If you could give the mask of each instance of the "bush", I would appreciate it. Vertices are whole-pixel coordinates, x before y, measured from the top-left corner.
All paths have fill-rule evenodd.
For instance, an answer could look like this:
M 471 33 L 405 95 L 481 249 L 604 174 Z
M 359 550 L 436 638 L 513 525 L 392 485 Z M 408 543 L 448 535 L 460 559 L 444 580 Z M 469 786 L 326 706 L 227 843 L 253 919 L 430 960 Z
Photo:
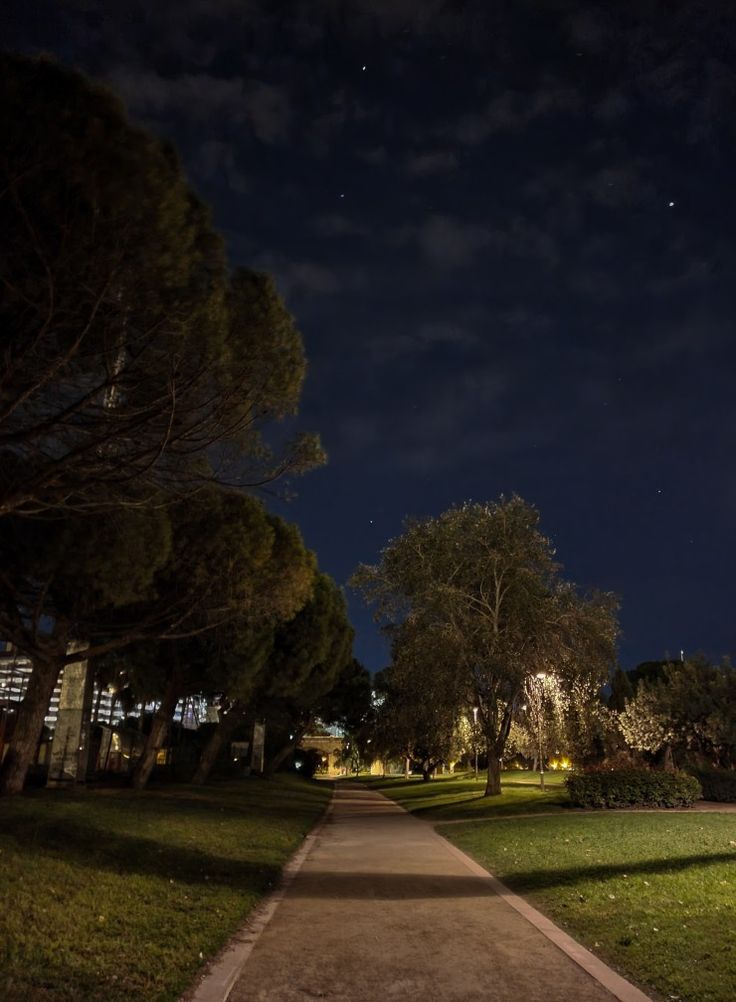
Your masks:
M 572 802 L 577 806 L 592 808 L 651 807 L 668 807 L 691 806 L 701 795 L 701 786 L 696 778 L 683 772 L 670 772 L 631 768 L 614 770 L 592 769 L 570 775 L 565 781 Z
M 705 800 L 730 803 L 736 801 L 736 771 L 725 769 L 692 769 L 692 773 L 702 786 L 702 795 Z

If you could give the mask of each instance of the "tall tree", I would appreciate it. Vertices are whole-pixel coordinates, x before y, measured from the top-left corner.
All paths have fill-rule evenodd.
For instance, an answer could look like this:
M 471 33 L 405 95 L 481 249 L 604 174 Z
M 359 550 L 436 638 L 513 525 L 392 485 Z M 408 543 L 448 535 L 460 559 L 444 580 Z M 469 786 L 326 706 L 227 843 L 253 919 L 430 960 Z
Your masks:
M 172 561 L 158 577 L 161 594 L 177 596 L 196 590 L 196 603 L 178 629 L 182 636 L 163 637 L 157 646 L 156 670 L 136 679 L 140 691 L 160 700 L 142 755 L 133 771 L 132 784 L 139 789 L 146 785 L 180 699 L 215 688 L 223 693 L 226 685 L 236 700 L 250 688 L 268 648 L 266 630 L 291 617 L 306 603 L 313 583 L 315 563 L 313 555 L 306 550 L 297 528 L 268 513 L 254 499 L 236 495 L 224 495 L 216 511 L 206 510 L 207 529 L 204 533 L 200 524 L 185 522 L 177 542 L 178 560 Z
M 457 757 L 457 736 L 460 718 L 465 708 L 446 660 L 454 655 L 436 629 L 427 629 L 421 621 L 411 616 L 392 629 L 393 664 L 383 672 L 382 685 L 384 698 L 380 708 L 383 724 L 381 731 L 383 739 L 392 738 L 395 747 L 388 753 L 402 754 L 419 763 L 424 781 L 429 780 L 439 765 L 448 763 Z
M 374 744 L 375 718 L 371 674 L 357 659 L 352 658 L 346 664 L 337 677 L 333 685 L 316 707 L 316 716 L 321 723 L 338 727 L 342 733 L 345 744 L 350 746 L 362 761 L 369 760 L 378 754 Z
M 79 643 L 87 660 L 137 644 L 147 648 L 148 690 L 170 701 L 187 678 L 176 643 L 215 629 L 239 617 L 249 622 L 288 617 L 307 598 L 315 561 L 305 551 L 297 530 L 266 514 L 259 500 L 210 488 L 185 503 L 148 510 L 123 508 L 111 515 L 57 516 L 39 521 L 10 516 L 0 519 L 0 538 L 6 558 L 0 578 L 0 632 L 33 660 L 33 670 L 26 695 L 19 709 L 13 741 L 0 771 L 0 792 L 18 792 L 33 758 L 53 688 L 66 661 L 80 659 Z M 164 709 L 156 720 L 156 740 L 164 734 L 168 717 Z M 151 646 L 162 644 L 160 661 L 150 662 Z M 69 640 L 77 641 L 77 654 L 67 653 Z M 293 552 L 294 562 L 286 567 L 282 555 Z M 285 598 L 291 588 L 299 594 L 297 600 Z M 164 679 L 158 692 L 156 678 Z
M 235 617 L 211 635 L 198 640 L 206 665 L 200 677 L 197 691 L 220 698 L 220 718 L 204 749 L 193 778 L 196 783 L 205 782 L 225 745 L 239 725 L 245 721 L 251 700 L 258 686 L 267 674 L 269 660 L 273 653 L 276 631 L 295 616 L 310 600 L 314 589 L 316 562 L 313 554 L 305 549 L 302 539 L 296 527 L 272 515 L 268 515 L 274 537 L 269 561 L 254 582 L 254 590 L 259 596 L 259 604 L 243 616 Z
M 630 673 L 617 666 L 612 675 L 610 681 L 610 691 L 607 702 L 608 708 L 613 711 L 619 712 L 623 710 L 627 701 L 634 695 L 634 687 L 631 680 Z
M 551 543 L 538 529 L 538 511 L 517 496 L 494 503 L 456 506 L 438 517 L 408 522 L 404 534 L 387 545 L 377 566 L 360 566 L 351 580 L 377 608 L 378 618 L 395 629 L 397 624 L 410 623 L 412 633 L 423 637 L 424 650 L 434 652 L 422 662 L 429 692 L 444 691 L 447 701 L 458 709 L 477 706 L 488 758 L 486 796 L 500 793 L 500 762 L 525 680 L 539 672 L 552 670 L 564 686 L 583 676 L 594 676 L 600 685 L 606 678 L 613 655 L 617 628 L 613 596 L 600 594 L 581 596 L 561 576 Z
M 209 638 L 210 646 L 216 648 L 211 655 L 202 690 L 205 695 L 219 700 L 219 718 L 204 747 L 192 778 L 192 783 L 199 784 L 206 782 L 220 757 L 237 729 L 245 723 L 250 700 L 266 669 L 273 647 L 275 624 L 255 628 L 241 621 L 236 621 Z
M 665 662 L 660 674 L 643 679 L 617 718 L 622 732 L 630 747 L 659 757 L 666 768 L 689 758 L 700 765 L 732 768 L 736 763 L 736 673 L 730 664 L 712 665 L 703 657 L 695 657 L 682 662 Z
M 171 556 L 171 537 L 168 513 L 160 507 L 149 510 L 122 509 L 109 515 L 83 518 L 56 515 L 34 520 L 7 516 L 0 519 L 0 547 L 3 553 L 3 565 L 0 571 L 0 634 L 31 659 L 33 668 L 26 692 L 18 710 L 13 736 L 0 770 L 0 793 L 16 793 L 22 788 L 28 768 L 32 764 L 53 690 L 64 665 L 69 660 L 79 661 L 81 655 L 68 653 L 70 642 L 88 639 L 105 618 L 115 618 L 121 608 L 131 603 L 155 600 L 155 577 Z M 132 629 L 141 630 L 141 623 L 136 623 Z
M 253 709 L 268 721 L 268 758 L 266 772 L 273 773 L 297 746 L 316 716 L 321 701 L 332 688 L 352 657 L 353 630 L 349 622 L 344 596 L 333 580 L 325 573 L 317 573 L 311 598 L 296 616 L 276 629 L 273 651 L 253 702 Z
M 331 687 L 317 707 L 318 716 L 324 723 L 337 726 L 346 733 L 355 733 L 370 724 L 373 714 L 372 684 L 370 672 L 356 659 L 352 658 L 346 664 Z
M 321 459 L 318 441 L 303 435 L 272 456 L 259 435 L 265 420 L 295 412 L 305 368 L 301 337 L 269 278 L 243 269 L 229 278 L 222 243 L 211 227 L 208 211 L 190 188 L 173 150 L 128 121 L 119 101 L 105 88 L 47 60 L 0 54 L 0 226 L 5 250 L 0 259 L 2 354 L 0 361 L 0 513 L 34 514 L 53 508 L 88 510 L 145 502 L 160 488 L 180 493 L 213 478 L 238 485 L 263 483 L 289 470 L 301 470 Z

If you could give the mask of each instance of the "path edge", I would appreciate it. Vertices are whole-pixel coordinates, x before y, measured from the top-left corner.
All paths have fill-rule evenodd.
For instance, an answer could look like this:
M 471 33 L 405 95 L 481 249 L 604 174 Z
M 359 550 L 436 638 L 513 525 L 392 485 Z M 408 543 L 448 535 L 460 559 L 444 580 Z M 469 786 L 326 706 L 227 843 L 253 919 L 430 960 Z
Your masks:
M 595 955 L 521 897 L 513 892 L 497 878 L 438 832 L 437 836 L 443 840 L 453 854 L 460 860 L 476 875 L 484 878 L 494 891 L 498 895 L 589 975 L 621 1002 L 652 1002 L 651 998 Z
M 272 918 L 333 812 L 337 785 L 333 782 L 331 797 L 321 816 L 283 867 L 277 886 L 259 902 L 221 950 L 209 963 L 197 982 L 190 986 L 180 997 L 179 1002 L 226 1002 L 259 938 Z
M 428 826 L 458 860 L 462 862 L 473 874 L 486 880 L 492 890 L 581 968 L 620 1002 L 654 1002 L 649 996 L 602 961 L 524 899 L 512 891 L 496 877 L 441 834 L 431 822 L 418 818 L 395 800 L 376 790 L 383 797 L 420 823 Z

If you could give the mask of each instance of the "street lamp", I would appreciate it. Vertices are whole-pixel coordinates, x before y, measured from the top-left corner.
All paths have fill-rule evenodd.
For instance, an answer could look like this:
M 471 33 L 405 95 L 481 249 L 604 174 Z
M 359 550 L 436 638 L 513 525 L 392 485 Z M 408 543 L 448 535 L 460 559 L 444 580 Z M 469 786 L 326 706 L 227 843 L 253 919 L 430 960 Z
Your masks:
M 479 707 L 474 705 L 472 709 L 473 713 L 473 725 L 474 723 L 473 740 L 475 757 L 474 766 L 474 773 L 476 780 L 478 777 L 478 754 L 477 731 L 477 718 Z
M 540 788 L 543 792 L 545 788 L 544 775 L 544 764 L 542 752 L 542 710 L 543 682 L 546 677 L 546 672 L 538 672 L 535 677 L 539 682 L 538 702 L 537 709 L 538 737 L 538 751 L 540 779 Z

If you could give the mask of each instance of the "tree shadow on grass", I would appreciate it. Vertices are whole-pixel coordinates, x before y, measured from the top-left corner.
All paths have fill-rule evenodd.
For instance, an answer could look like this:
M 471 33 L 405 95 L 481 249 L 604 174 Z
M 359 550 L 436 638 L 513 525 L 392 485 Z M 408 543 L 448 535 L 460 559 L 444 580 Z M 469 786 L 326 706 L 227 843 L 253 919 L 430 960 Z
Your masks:
M 139 837 L 109 829 L 97 828 L 68 819 L 52 818 L 47 823 L 34 825 L 25 817 L 22 824 L 14 824 L 15 818 L 5 818 L 2 835 L 16 840 L 21 852 L 42 853 L 76 866 L 123 876 L 134 875 L 158 877 L 192 885 L 221 885 L 240 890 L 263 891 L 277 880 L 281 871 L 281 862 L 267 863 L 220 856 L 195 849 L 165 844 L 155 839 Z
M 484 818 L 511 817 L 517 814 L 539 814 L 573 808 L 563 792 L 559 794 L 555 791 L 545 795 L 545 799 L 535 799 L 533 795 L 527 800 L 503 800 L 502 796 L 498 799 L 489 799 L 479 796 L 474 796 L 442 803 L 437 803 L 413 808 L 412 813 L 430 820 L 480 820 Z
M 624 876 L 668 874 L 682 872 L 694 867 L 703 867 L 725 863 L 736 863 L 736 851 L 686 856 L 612 864 L 598 864 L 582 867 L 569 867 L 557 869 L 539 869 L 510 873 L 500 878 L 516 891 L 525 892 L 541 890 L 556 887 L 571 887 L 589 880 L 604 881 Z
M 300 872 L 289 893 L 294 898 L 362 900 L 417 900 L 485 897 L 497 893 L 486 877 L 467 874 L 384 872 L 377 873 L 353 871 L 337 872 L 306 869 Z M 707 855 L 696 855 L 664 860 L 652 860 L 620 865 L 598 865 L 589 867 L 523 871 L 502 878 L 513 892 L 529 892 L 555 887 L 568 887 L 590 879 L 603 881 L 620 876 L 638 874 L 654 875 L 660 873 L 674 872 L 726 862 L 736 862 L 736 852 Z
M 159 821 L 162 815 L 169 815 L 178 820 L 212 819 L 219 813 L 235 818 L 244 818 L 261 822 L 270 819 L 310 822 L 329 801 L 317 798 L 310 787 L 295 790 L 270 784 L 268 780 L 252 780 L 253 788 L 233 788 L 231 784 L 225 785 L 154 787 L 141 791 L 133 791 L 128 788 L 100 788 L 82 791 L 41 789 L 36 791 L 27 791 L 15 807 L 19 814 L 25 813 L 24 804 L 28 805 L 28 814 L 33 811 L 32 805 L 38 805 L 42 810 L 47 804 L 63 812 L 77 805 L 91 805 L 95 814 L 109 817 L 112 824 L 119 817 L 135 816 Z

